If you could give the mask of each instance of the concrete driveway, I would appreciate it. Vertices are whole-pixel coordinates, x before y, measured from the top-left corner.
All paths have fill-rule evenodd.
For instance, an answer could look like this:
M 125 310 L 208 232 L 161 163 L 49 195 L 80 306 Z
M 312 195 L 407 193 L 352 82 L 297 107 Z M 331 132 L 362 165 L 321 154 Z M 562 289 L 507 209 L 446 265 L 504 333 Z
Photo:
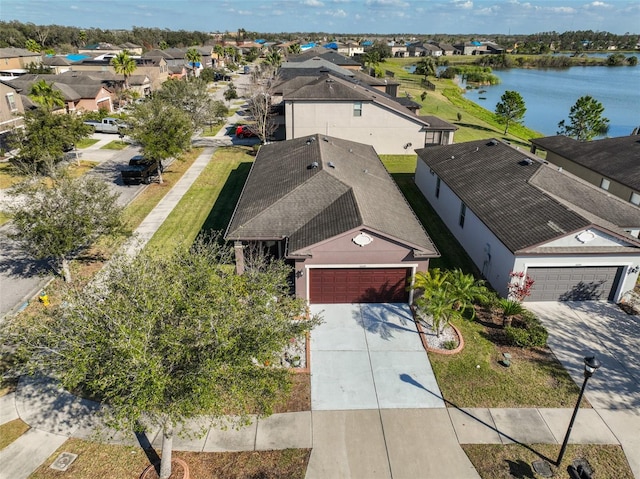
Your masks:
M 324 322 L 311 333 L 311 366 L 312 410 L 386 409 L 393 408 L 443 408 L 444 404 L 426 353 L 422 345 L 408 306 L 403 304 L 332 304 L 328 305 L 311 305 L 311 311 L 322 315 Z
M 626 314 L 613 303 L 599 302 L 532 302 L 525 304 L 527 308 L 537 314 L 549 332 L 548 343 L 554 353 L 578 385 L 583 383 L 584 357 L 595 354 L 602 364 L 600 368 L 589 381 L 585 394 L 594 408 L 607 409 L 640 409 L 640 317 Z

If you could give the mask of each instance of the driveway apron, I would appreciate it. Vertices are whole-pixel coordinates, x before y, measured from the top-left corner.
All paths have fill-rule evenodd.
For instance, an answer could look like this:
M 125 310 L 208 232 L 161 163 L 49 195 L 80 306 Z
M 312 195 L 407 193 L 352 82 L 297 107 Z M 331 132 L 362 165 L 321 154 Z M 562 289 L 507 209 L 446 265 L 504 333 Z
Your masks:
M 595 354 L 602 365 L 589 381 L 585 394 L 594 408 L 615 409 L 640 408 L 640 328 L 640 322 L 637 316 L 627 315 L 614 304 L 603 302 L 534 302 L 526 304 L 527 308 L 534 312 L 541 320 L 549 332 L 548 344 L 556 356 L 578 385 L 583 384 L 584 357 Z
M 312 313 L 321 313 L 324 321 L 311 335 L 312 399 L 312 410 L 339 410 L 405 408 L 443 408 L 444 404 L 426 353 L 422 345 L 408 306 L 404 304 L 332 304 L 311 306 Z

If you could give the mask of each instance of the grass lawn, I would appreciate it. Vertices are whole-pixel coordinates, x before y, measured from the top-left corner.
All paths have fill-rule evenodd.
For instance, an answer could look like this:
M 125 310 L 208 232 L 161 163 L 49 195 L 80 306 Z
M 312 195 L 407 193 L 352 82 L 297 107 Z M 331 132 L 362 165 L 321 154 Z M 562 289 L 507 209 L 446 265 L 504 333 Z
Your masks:
M 252 149 L 245 147 L 218 148 L 210 162 L 155 234 L 146 247 L 157 250 L 170 249 L 176 242 L 183 241 L 190 243 L 202 232 L 213 231 L 224 231 L 228 224 L 250 169 L 254 157 L 249 154 Z
M 20 419 L 16 419 L 11 421 L 4 424 L 0 425 L 0 450 L 4 449 L 7 446 L 14 441 L 28 430 L 31 428 Z
M 99 141 L 98 139 L 90 138 L 86 138 L 81 140 L 76 144 L 76 148 L 81 149 L 86 148 L 93 145 Z
M 555 462 L 560 449 L 560 445 L 540 444 L 525 446 L 516 444 L 504 445 L 494 445 L 475 444 L 461 446 L 475 467 L 482 479 L 538 479 L 542 477 L 534 472 L 531 464 L 543 456 Z M 555 478 L 562 479 L 569 477 L 567 469 L 576 459 L 586 459 L 592 469 L 594 478 L 625 479 L 633 479 L 633 475 L 621 447 L 617 445 L 577 445 L 569 444 L 560 467 L 551 466 Z
M 71 477 L 75 479 L 119 478 L 138 478 L 151 461 L 140 447 L 106 445 L 75 439 L 71 439 L 66 442 L 41 466 L 31 475 L 29 479 L 53 479 L 63 477 Z M 233 453 L 211 453 L 173 452 L 173 457 L 183 459 L 189 466 L 191 479 L 242 479 L 275 478 L 304 479 L 310 453 L 309 449 L 287 449 L 276 451 L 241 452 Z M 53 470 L 48 467 L 62 451 L 78 454 L 78 458 L 65 473 Z
M 461 352 L 453 355 L 445 355 L 429 352 L 429 358 L 439 386 L 448 406 L 461 407 L 527 407 L 572 408 L 576 403 L 579 389 L 548 348 L 525 348 L 509 347 L 502 345 L 500 340 L 502 329 L 499 325 L 500 317 L 491 318 L 491 313 L 479 307 L 476 321 L 463 320 L 455 323 L 464 338 L 465 346 Z M 502 352 L 507 352 L 512 355 L 511 366 L 507 368 L 498 363 L 503 359 Z M 583 398 L 582 407 L 590 407 L 587 401 Z
M 122 150 L 128 147 L 129 145 L 127 142 L 118 140 L 114 140 L 99 148 L 101 149 L 118 150 Z

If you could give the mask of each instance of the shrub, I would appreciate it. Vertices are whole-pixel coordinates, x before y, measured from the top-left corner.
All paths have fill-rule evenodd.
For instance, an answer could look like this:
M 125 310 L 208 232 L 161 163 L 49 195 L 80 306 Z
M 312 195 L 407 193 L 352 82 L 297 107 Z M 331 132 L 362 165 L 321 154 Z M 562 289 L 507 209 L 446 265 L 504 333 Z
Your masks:
M 548 332 L 536 317 L 530 311 L 524 311 L 521 316 L 521 320 L 517 327 L 510 326 L 505 328 L 505 333 L 508 343 L 513 346 L 523 347 L 542 347 L 546 345 L 548 337 Z
M 458 345 L 456 341 L 452 340 L 447 340 L 449 341 L 445 341 L 443 344 L 444 349 L 449 350 L 454 350 Z

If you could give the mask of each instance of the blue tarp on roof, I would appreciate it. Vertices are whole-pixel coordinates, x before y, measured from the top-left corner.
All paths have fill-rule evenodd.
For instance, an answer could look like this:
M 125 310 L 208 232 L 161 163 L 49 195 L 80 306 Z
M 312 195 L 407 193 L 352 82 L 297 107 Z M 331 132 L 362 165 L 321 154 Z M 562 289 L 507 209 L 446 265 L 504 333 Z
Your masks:
M 480 46 L 483 44 L 480 42 L 476 41 L 472 41 L 471 44 L 475 46 Z
M 70 61 L 75 62 L 80 61 L 84 59 L 89 58 L 89 55 L 81 54 L 69 54 L 65 57 Z
M 266 43 L 266 40 L 265 39 L 257 39 L 253 41 L 256 43 L 262 44 Z
M 331 42 L 324 45 L 324 48 L 337 50 L 338 48 L 338 46 L 336 42 Z
M 304 45 L 301 45 L 300 47 L 302 51 L 312 48 L 313 48 L 317 45 L 315 43 L 311 42 Z

